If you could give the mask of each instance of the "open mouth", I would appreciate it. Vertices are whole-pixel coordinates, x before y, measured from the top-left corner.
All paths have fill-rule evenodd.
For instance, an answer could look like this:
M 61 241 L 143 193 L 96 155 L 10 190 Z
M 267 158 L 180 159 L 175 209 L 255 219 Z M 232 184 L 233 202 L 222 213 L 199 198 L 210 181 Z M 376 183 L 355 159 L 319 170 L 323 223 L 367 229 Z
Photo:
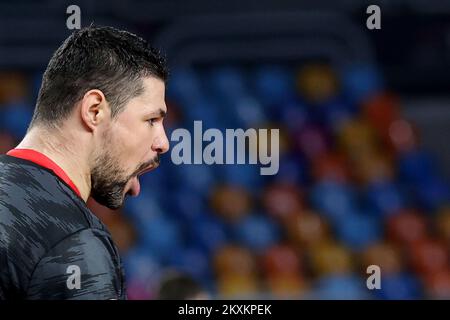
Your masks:
M 159 162 L 155 162 L 153 163 L 137 173 L 138 174 L 134 175 L 130 181 L 130 187 L 128 191 L 125 193 L 128 195 L 135 196 L 139 195 L 141 187 L 140 184 L 139 177 L 146 173 L 151 171 L 155 169 L 159 166 Z
M 138 177 L 155 169 L 159 166 L 159 163 L 155 163 L 147 167 L 143 170 L 138 173 L 137 176 Z

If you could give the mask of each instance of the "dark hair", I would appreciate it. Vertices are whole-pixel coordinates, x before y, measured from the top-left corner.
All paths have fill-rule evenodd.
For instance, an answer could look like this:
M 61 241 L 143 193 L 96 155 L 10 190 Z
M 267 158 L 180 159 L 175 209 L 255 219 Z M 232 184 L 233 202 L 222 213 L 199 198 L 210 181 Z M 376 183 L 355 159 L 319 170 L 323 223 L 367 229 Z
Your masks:
M 165 59 L 159 51 L 149 46 L 146 41 L 132 33 L 109 27 L 90 26 L 73 32 L 54 53 L 44 74 L 30 128 L 36 123 L 44 123 L 50 126 L 55 126 L 68 116 L 77 102 L 81 100 L 84 94 L 91 89 L 98 89 L 102 91 L 111 108 L 112 116 L 119 114 L 125 104 L 132 98 L 142 93 L 143 89 L 143 77 L 152 76 L 167 82 L 168 72 Z
M 191 300 L 197 295 L 201 293 L 206 292 L 193 278 L 186 274 L 178 272 L 173 271 L 166 274 L 161 281 L 159 289 L 157 295 L 157 299 L 162 300 Z

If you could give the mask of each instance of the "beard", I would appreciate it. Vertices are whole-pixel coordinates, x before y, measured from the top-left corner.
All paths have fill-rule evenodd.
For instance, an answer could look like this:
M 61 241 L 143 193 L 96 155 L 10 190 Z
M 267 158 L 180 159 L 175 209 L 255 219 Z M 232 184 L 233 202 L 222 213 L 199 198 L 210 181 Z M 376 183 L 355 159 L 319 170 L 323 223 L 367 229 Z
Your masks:
M 132 174 L 128 174 L 118 166 L 119 161 L 106 149 L 102 149 L 106 151 L 98 156 L 95 161 L 94 166 L 91 172 L 91 196 L 100 204 L 114 210 L 122 207 L 126 195 L 124 191 L 128 181 L 139 174 L 143 170 L 151 165 L 158 165 L 160 160 L 158 155 L 149 161 L 140 164 Z

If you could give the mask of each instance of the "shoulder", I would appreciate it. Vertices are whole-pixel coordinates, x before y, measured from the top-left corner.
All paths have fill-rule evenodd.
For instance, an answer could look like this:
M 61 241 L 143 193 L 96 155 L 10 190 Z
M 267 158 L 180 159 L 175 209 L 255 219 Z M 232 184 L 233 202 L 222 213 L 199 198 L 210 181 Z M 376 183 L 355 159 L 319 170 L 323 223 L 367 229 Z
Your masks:
M 31 277 L 27 291 L 27 298 L 32 299 L 120 299 L 124 294 L 123 281 L 123 273 L 119 256 L 116 248 L 112 242 L 109 234 L 97 229 L 83 229 L 63 239 L 47 252 L 37 265 Z
M 46 169 L 27 161 L 6 156 L 0 156 L 0 269 L 4 271 L 0 275 L 0 282 L 7 282 L 7 286 L 18 292 L 25 290 L 31 275 L 36 266 L 50 251 L 73 242 L 79 242 L 78 248 L 84 248 L 82 243 L 96 243 L 101 242 L 104 248 L 115 254 L 115 250 L 107 230 L 101 221 L 90 212 L 83 200 L 77 197 L 67 185 Z
M 88 208 L 85 208 L 70 195 L 70 190 L 66 190 L 58 178 L 45 169 L 28 161 L 2 156 L 0 160 L 0 222 L 1 246 L 5 246 L 14 251 L 27 253 L 27 260 L 32 260 L 39 257 L 52 246 L 68 235 L 91 226 L 91 222 L 87 217 Z
M 93 228 L 105 230 L 104 226 L 90 211 L 83 200 L 77 196 L 71 189 L 50 170 L 33 163 L 29 161 L 6 156 L 0 156 L 0 221 L 7 233 L 13 232 L 16 238 L 22 240 L 45 241 L 44 247 L 51 246 L 65 236 L 86 228 Z

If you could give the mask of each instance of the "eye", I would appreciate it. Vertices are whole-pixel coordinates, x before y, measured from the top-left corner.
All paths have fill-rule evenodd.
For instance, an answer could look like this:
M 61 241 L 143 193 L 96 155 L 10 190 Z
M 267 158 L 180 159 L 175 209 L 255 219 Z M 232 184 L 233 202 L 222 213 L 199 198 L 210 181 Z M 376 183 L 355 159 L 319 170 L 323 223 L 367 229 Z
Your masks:
M 159 119 L 157 118 L 153 118 L 146 121 L 152 126 L 154 125 L 154 123 Z

